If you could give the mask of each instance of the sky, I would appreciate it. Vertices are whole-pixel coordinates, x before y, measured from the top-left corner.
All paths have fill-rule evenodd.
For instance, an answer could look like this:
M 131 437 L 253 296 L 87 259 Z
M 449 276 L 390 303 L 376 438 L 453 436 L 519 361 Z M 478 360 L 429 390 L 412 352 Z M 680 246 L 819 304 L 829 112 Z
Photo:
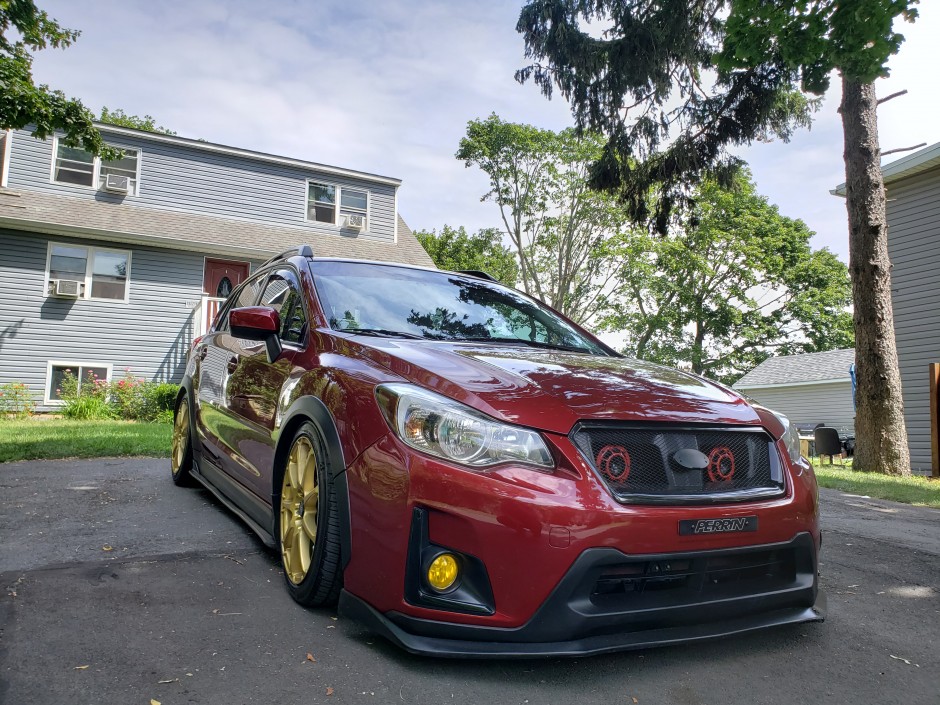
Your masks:
M 250 0 L 92 0 L 38 0 L 38 5 L 65 26 L 83 33 L 70 49 L 39 51 L 34 62 L 34 78 L 81 100 L 96 114 L 102 106 L 142 116 L 148 114 L 181 136 L 400 178 L 399 211 L 414 230 L 440 229 L 444 224 L 475 230 L 500 224 L 497 206 L 480 198 L 488 189 L 488 179 L 475 167 L 467 168 L 453 156 L 470 120 L 496 113 L 505 120 L 558 130 L 572 125 L 569 107 L 560 96 L 547 101 L 533 83 L 518 85 L 513 73 L 525 64 L 523 38 L 514 30 L 522 0 L 421 0 L 283 0 L 267 3 Z M 828 247 L 847 261 L 847 229 L 844 202 L 828 192 L 844 180 L 837 90 L 830 90 L 811 130 L 799 131 L 790 142 L 759 143 L 737 151 L 750 165 L 759 190 L 788 217 L 803 219 L 815 233 L 813 247 Z M 908 39 L 891 62 L 892 77 L 878 81 L 879 96 L 907 88 L 909 95 L 884 103 L 879 113 L 882 150 L 940 141 L 940 93 L 938 89 L 940 2 L 925 1 L 917 24 L 899 27 Z

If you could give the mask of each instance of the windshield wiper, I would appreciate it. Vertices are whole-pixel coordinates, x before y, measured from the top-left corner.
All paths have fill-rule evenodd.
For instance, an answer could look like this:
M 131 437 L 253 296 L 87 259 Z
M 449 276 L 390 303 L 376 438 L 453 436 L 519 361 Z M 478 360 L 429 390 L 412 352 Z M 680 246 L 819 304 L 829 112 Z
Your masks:
M 589 348 L 566 345 L 559 343 L 552 343 L 512 337 L 493 337 L 482 336 L 478 337 L 466 337 L 454 338 L 453 340 L 457 342 L 485 342 L 513 344 L 517 344 L 546 349 L 553 349 L 574 352 L 594 354 Z
M 342 332 L 358 335 L 363 335 L 381 337 L 416 339 L 426 339 L 424 336 L 402 331 L 374 328 L 350 328 L 348 329 L 342 329 Z

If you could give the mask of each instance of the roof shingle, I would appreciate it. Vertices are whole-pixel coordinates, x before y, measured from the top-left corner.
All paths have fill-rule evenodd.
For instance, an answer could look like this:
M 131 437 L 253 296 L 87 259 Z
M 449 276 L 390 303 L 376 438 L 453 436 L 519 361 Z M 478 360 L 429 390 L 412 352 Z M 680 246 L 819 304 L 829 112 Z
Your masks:
M 370 259 L 433 267 L 433 262 L 399 215 L 397 242 L 393 243 L 353 236 L 319 234 L 304 228 L 262 224 L 225 218 L 58 196 L 23 190 L 0 189 L 0 227 L 41 233 L 84 237 L 223 255 L 237 255 L 264 259 L 301 244 L 310 244 L 316 256 Z
M 830 351 L 768 358 L 731 386 L 737 390 L 769 385 L 781 385 L 849 380 L 849 369 L 855 359 L 855 349 L 841 349 Z

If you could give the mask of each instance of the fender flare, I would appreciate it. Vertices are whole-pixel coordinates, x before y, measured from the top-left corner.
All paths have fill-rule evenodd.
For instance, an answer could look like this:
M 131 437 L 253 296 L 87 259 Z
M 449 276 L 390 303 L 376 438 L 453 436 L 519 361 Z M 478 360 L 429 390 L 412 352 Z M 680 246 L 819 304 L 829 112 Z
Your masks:
M 283 416 L 280 426 L 281 431 L 275 454 L 275 468 L 281 467 L 284 462 L 294 430 L 306 421 L 310 422 L 317 428 L 326 447 L 327 453 L 325 460 L 328 472 L 335 489 L 339 513 L 340 531 L 341 563 L 344 569 L 351 559 L 351 516 L 349 494 L 345 460 L 339 435 L 332 414 L 319 398 L 311 396 L 302 396 L 293 402 Z M 275 482 L 272 487 L 271 505 L 274 512 L 279 505 L 280 497 L 280 484 Z
M 191 447 L 194 452 L 194 464 L 196 463 L 195 454 L 197 452 L 201 454 L 202 450 L 201 441 L 197 432 L 196 417 L 197 412 L 191 376 L 186 375 L 180 383 L 180 389 L 177 395 L 176 405 L 174 408 L 174 423 L 175 421 L 175 414 L 181 400 L 185 396 L 189 404 L 190 412 L 190 417 L 189 421 L 190 429 L 190 439 Z

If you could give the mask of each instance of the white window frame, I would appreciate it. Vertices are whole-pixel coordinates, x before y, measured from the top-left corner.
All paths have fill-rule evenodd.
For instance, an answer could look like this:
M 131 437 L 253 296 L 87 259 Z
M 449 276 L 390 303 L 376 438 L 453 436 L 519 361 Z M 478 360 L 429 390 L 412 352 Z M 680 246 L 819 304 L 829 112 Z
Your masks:
M 332 226 L 339 229 L 344 229 L 340 221 L 342 206 L 342 192 L 343 186 L 337 183 L 315 178 L 310 178 L 306 180 L 304 211 L 305 222 L 319 225 Z M 311 184 L 334 187 L 336 195 L 334 221 L 330 223 L 309 218 L 310 188 Z M 349 190 L 361 191 L 366 194 L 366 227 L 360 232 L 368 232 L 371 228 L 371 209 L 372 201 L 370 188 L 347 186 Z
M 64 400 L 51 398 L 52 386 L 52 373 L 53 367 L 59 367 L 74 368 L 78 370 L 82 368 L 103 368 L 107 370 L 106 377 L 106 381 L 110 383 L 113 372 L 113 365 L 108 363 L 85 361 L 73 361 L 49 360 L 47 363 L 46 380 L 44 392 L 44 405 L 49 406 L 60 406 L 65 404 Z M 81 378 L 79 373 L 79 382 Z
M 120 303 L 128 304 L 130 297 L 132 262 L 132 251 L 113 248 L 93 246 L 80 243 L 70 243 L 50 240 L 47 244 L 47 254 L 43 287 L 43 297 L 48 299 L 49 284 L 51 280 L 50 273 L 52 250 L 54 246 L 86 249 L 87 254 L 85 275 L 82 294 L 77 299 L 82 300 L 87 300 L 99 302 Z M 91 291 L 93 274 L 94 256 L 96 252 L 105 252 L 125 255 L 127 259 L 127 268 L 125 294 L 123 299 L 96 297 L 91 297 Z
M 88 186 L 55 180 L 56 164 L 59 144 L 62 138 L 57 134 L 53 141 L 52 157 L 50 169 L 50 183 L 60 186 L 94 190 L 103 190 L 103 183 L 100 178 L 100 173 L 102 162 L 100 156 L 93 156 L 93 178 L 92 185 Z M 137 197 L 140 193 L 140 180 L 143 152 L 140 148 L 106 142 L 107 146 L 127 152 L 133 151 L 137 153 L 137 165 L 133 190 L 127 192 L 126 196 Z
M 1 133 L 3 136 L 3 142 L 0 146 L 0 151 L 2 151 L 2 168 L 0 168 L 0 187 L 8 187 L 9 169 L 13 136 L 13 131 L 9 129 Z

